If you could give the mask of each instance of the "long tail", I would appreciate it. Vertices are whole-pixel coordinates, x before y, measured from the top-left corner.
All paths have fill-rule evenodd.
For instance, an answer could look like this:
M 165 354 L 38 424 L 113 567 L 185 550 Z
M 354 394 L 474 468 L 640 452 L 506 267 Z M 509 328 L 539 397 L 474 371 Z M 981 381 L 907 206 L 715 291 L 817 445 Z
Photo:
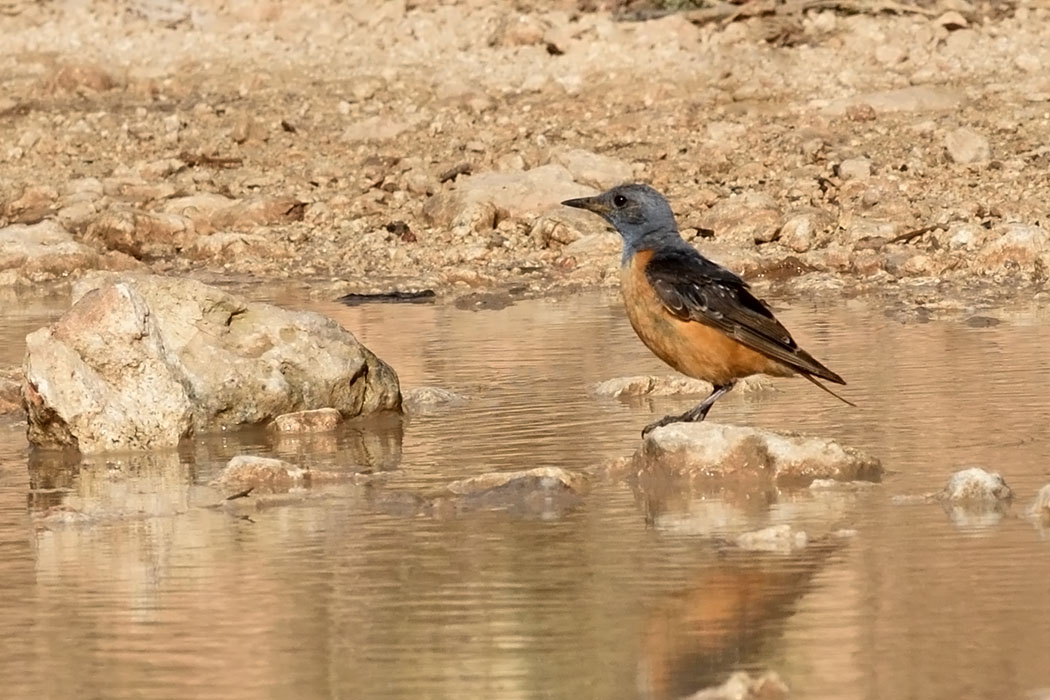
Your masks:
M 839 395 L 826 386 L 809 374 L 801 372 L 799 372 L 800 375 L 824 391 L 848 405 L 852 407 L 857 407 L 857 405 Z

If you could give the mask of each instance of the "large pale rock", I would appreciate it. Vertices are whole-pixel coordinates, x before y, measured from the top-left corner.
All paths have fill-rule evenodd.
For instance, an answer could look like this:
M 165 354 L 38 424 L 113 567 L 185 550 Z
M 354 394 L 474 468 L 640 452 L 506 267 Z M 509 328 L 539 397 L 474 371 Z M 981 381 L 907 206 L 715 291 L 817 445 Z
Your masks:
M 852 108 L 860 106 L 868 106 L 878 113 L 922 112 L 951 110 L 960 108 L 966 101 L 966 96 L 961 90 L 944 87 L 918 85 L 884 91 L 862 94 L 832 102 L 823 109 L 824 113 L 830 115 L 842 115 Z
M 94 250 L 73 240 L 72 236 L 56 221 L 46 220 L 32 225 L 15 224 L 0 229 L 0 283 L 40 282 L 68 276 L 76 272 L 98 267 L 100 263 L 100 257 Z
M 973 261 L 973 268 L 977 273 L 992 274 L 1003 272 L 1033 272 L 1039 269 L 1050 270 L 1050 234 L 1040 226 L 1015 223 L 1001 226 L 992 232 L 990 241 L 979 250 Z
M 182 215 L 118 209 L 104 212 L 88 226 L 85 239 L 108 249 L 116 250 L 138 259 L 172 254 L 180 250 L 197 236 L 192 221 Z
M 987 137 L 972 129 L 964 127 L 950 131 L 944 138 L 945 149 L 953 162 L 963 164 L 988 161 L 991 157 L 990 143 Z
M 726 240 L 741 245 L 769 242 L 777 237 L 782 223 L 782 215 L 774 200 L 769 195 L 759 192 L 747 192 L 729 197 L 720 200 L 700 216 L 700 225 L 713 231 L 717 240 Z
M 829 439 L 774 432 L 753 428 L 723 425 L 706 421 L 701 423 L 676 423 L 656 429 L 647 436 L 632 461 L 637 472 L 703 480 L 754 479 L 766 480 L 785 485 L 807 485 L 816 479 L 832 479 L 846 481 L 880 479 L 883 470 L 878 459 Z
M 305 204 L 292 197 L 259 197 L 242 200 L 233 200 L 217 194 L 206 193 L 171 199 L 164 203 L 163 212 L 190 219 L 197 234 L 205 234 L 217 230 L 247 231 L 259 226 L 267 226 L 303 220 Z
M 315 313 L 289 311 L 266 304 L 248 303 L 222 291 L 194 281 L 152 276 L 93 275 L 74 286 L 75 306 L 54 324 L 28 335 L 23 393 L 28 412 L 28 438 L 37 446 L 77 446 L 82 452 L 170 447 L 191 433 L 236 426 L 267 423 L 283 413 L 331 406 L 347 417 L 401 406 L 396 373 L 334 321 Z
M 497 221 L 510 218 L 523 220 L 559 206 L 562 200 L 596 194 L 597 189 L 576 183 L 570 171 L 562 165 L 551 163 L 531 170 L 520 172 L 489 172 L 457 179 L 455 189 L 432 196 L 424 205 L 423 215 L 434 226 L 467 226 L 477 230 L 481 228 L 479 220 L 490 229 Z
M 564 166 L 576 182 L 601 190 L 605 190 L 631 180 L 633 176 L 633 169 L 630 164 L 622 160 L 581 149 L 561 149 L 554 152 L 551 157 L 551 162 Z

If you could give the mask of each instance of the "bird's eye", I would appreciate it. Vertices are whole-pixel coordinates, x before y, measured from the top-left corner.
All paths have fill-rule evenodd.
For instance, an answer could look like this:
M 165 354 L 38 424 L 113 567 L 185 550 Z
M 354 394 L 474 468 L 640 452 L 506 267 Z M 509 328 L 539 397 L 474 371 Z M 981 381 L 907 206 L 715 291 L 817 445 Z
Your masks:
M 624 195 L 618 194 L 613 197 L 613 204 L 617 207 L 622 207 L 626 205 L 628 200 Z

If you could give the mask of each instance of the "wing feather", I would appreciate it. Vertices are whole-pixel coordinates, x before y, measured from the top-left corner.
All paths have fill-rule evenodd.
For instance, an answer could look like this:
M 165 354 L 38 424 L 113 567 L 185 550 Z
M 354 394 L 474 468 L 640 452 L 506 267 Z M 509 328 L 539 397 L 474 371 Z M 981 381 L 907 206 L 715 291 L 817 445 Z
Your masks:
M 799 347 L 785 327 L 776 319 L 767 305 L 752 294 L 746 282 L 730 271 L 705 258 L 691 248 L 662 251 L 654 255 L 646 265 L 646 276 L 665 308 L 680 319 L 701 323 L 717 329 L 749 348 L 781 362 L 804 375 L 812 375 L 843 385 L 844 380 Z

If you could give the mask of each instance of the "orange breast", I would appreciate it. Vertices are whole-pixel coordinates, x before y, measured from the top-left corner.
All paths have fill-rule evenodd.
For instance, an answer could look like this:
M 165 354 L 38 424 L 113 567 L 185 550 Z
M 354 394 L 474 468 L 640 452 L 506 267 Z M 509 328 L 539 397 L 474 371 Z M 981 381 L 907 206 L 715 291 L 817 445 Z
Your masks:
M 686 375 L 720 385 L 751 375 L 762 373 L 778 376 L 789 376 L 794 372 L 779 362 L 749 348 L 711 327 L 698 322 L 681 320 L 668 312 L 649 284 L 645 274 L 645 267 L 653 253 L 651 250 L 638 252 L 621 270 L 621 289 L 628 318 L 637 335 L 651 351 L 676 370 Z

